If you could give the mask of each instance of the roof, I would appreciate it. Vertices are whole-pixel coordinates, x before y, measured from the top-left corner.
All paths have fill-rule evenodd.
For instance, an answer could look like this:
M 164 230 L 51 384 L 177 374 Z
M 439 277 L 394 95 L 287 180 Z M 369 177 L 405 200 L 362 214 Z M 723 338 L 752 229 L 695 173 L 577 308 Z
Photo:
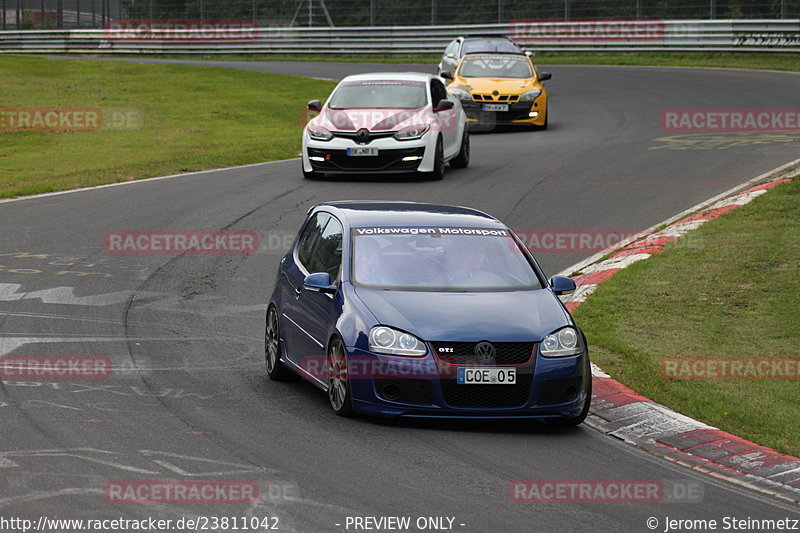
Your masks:
M 334 201 L 320 204 L 314 207 L 328 207 L 330 211 L 347 220 L 351 227 L 427 226 L 432 225 L 438 225 L 448 227 L 468 227 L 499 228 L 506 229 L 505 225 L 493 217 L 478 210 L 466 207 L 424 203 L 393 201 Z
M 425 82 L 431 78 L 437 77 L 433 74 L 416 72 L 375 72 L 371 73 L 367 73 L 351 75 L 344 78 L 342 81 L 355 81 L 378 80 L 389 80 L 416 81 Z

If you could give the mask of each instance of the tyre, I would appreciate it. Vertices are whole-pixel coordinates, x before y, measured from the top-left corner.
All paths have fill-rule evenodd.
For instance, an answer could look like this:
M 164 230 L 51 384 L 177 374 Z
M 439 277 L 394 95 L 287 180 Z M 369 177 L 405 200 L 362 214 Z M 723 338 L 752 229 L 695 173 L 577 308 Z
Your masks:
M 436 149 L 434 159 L 434 168 L 432 172 L 427 174 L 430 179 L 436 181 L 443 179 L 445 168 L 443 148 L 443 142 L 441 137 L 438 137 L 436 145 Z
M 352 394 L 348 371 L 347 357 L 343 343 L 338 337 L 334 337 L 331 341 L 328 350 L 327 358 L 329 377 L 328 397 L 332 408 L 337 415 L 345 417 L 352 417 L 355 413 L 352 406 Z
M 276 308 L 271 305 L 267 313 L 265 336 L 265 356 L 267 372 L 268 377 L 274 381 L 290 381 L 297 378 L 296 374 L 290 371 L 280 360 L 281 349 L 279 329 Z
M 465 127 L 460 150 L 457 156 L 449 162 L 452 168 L 465 168 L 469 165 L 470 157 L 470 141 L 468 132 L 466 127 Z

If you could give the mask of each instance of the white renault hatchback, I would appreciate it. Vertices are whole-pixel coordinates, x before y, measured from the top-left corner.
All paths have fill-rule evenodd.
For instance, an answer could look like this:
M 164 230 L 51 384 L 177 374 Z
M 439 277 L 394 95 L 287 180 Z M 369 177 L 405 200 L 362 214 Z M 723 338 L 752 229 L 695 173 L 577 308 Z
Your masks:
M 320 113 L 305 126 L 302 139 L 302 169 L 305 178 L 312 179 L 327 174 L 380 173 L 406 173 L 419 172 L 435 180 L 443 178 L 445 163 L 454 168 L 467 168 L 469 161 L 469 141 L 465 114 L 458 99 L 450 98 L 442 79 L 434 75 L 421 73 L 372 73 L 345 77 L 333 91 L 324 106 L 317 99 L 308 103 L 308 108 Z

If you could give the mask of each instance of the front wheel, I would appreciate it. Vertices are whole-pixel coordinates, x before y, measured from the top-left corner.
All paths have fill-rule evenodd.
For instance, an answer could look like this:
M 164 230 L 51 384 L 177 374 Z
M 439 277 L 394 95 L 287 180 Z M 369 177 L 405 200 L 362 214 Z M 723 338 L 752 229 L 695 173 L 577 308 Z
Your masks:
M 465 125 L 464 133 L 462 139 L 460 151 L 456 157 L 450 161 L 450 166 L 453 168 L 465 168 L 469 165 L 470 157 L 470 145 L 469 134 Z
M 328 350 L 328 367 L 329 377 L 328 396 L 332 408 L 337 415 L 345 417 L 352 417 L 355 413 L 352 406 L 352 394 L 348 371 L 347 357 L 343 343 L 337 336 L 330 343 Z
M 296 375 L 289 370 L 280 360 L 281 349 L 279 329 L 277 314 L 275 307 L 270 307 L 267 314 L 265 337 L 265 355 L 267 374 L 270 379 L 274 381 L 288 381 L 296 378 Z
M 430 179 L 435 181 L 443 179 L 445 168 L 443 146 L 443 142 L 441 137 L 438 137 L 436 145 L 434 163 L 434 167 L 433 171 L 429 175 Z

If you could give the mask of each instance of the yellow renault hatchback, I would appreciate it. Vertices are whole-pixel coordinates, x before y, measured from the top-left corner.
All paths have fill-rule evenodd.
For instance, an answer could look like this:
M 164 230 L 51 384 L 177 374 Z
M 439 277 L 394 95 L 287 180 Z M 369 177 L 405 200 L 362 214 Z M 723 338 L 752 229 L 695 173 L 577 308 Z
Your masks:
M 448 81 L 448 90 L 454 97 L 459 99 L 470 123 L 490 126 L 504 124 L 530 125 L 546 130 L 548 123 L 548 95 L 541 82 L 551 78 L 551 74 L 544 72 L 538 73 L 529 56 L 524 54 L 486 53 L 476 53 L 463 56 L 455 73 L 444 72 L 440 75 Z

